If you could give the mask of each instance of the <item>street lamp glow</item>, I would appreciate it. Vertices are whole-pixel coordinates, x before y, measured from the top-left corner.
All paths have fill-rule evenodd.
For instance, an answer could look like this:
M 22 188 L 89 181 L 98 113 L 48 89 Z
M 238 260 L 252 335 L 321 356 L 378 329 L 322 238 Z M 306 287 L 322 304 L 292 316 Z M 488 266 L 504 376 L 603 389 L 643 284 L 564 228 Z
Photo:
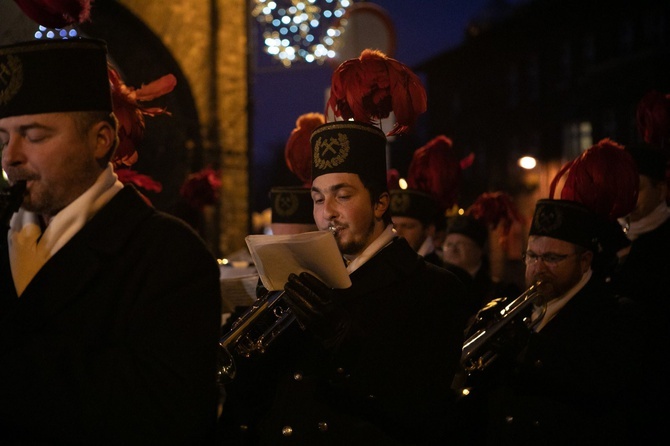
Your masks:
M 524 169 L 530 170 L 531 169 L 535 168 L 537 164 L 537 162 L 535 158 L 530 156 L 523 156 L 525 157 L 521 157 L 518 161 L 518 165 Z

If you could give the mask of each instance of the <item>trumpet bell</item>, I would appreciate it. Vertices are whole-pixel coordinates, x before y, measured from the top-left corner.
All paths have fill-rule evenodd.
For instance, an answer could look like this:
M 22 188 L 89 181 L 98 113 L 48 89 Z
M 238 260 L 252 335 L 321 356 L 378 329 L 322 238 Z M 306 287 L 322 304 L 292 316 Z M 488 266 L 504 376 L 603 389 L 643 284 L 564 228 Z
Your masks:
M 513 300 L 508 302 L 506 298 L 494 299 L 478 312 L 476 319 L 462 348 L 461 365 L 467 373 L 486 370 L 500 354 L 514 349 L 525 337 L 542 319 L 546 311 L 546 305 L 541 298 L 541 282 L 538 281 L 519 296 Z M 540 304 L 542 310 L 538 318 L 531 318 L 529 312 L 533 304 Z
M 232 356 L 228 350 L 219 343 L 218 363 L 217 376 L 217 382 L 219 386 L 223 386 L 234 379 L 237 373 L 235 362 Z
M 257 354 L 263 354 L 272 342 L 278 338 L 285 329 L 295 321 L 295 317 L 286 303 L 282 300 L 283 290 L 282 291 L 268 292 L 260 298 L 237 319 L 233 322 L 229 331 L 220 339 L 218 380 L 221 385 L 234 379 L 236 372 L 234 353 L 247 358 Z

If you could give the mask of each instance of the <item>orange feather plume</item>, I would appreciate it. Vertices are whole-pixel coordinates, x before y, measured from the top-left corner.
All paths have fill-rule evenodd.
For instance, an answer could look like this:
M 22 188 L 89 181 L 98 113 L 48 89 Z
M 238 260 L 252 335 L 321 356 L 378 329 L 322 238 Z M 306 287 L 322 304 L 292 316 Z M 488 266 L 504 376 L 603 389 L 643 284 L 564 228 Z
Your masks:
M 419 115 L 427 110 L 427 98 L 425 90 L 419 78 L 410 68 L 398 61 L 388 57 L 380 51 L 365 49 L 359 57 L 345 61 L 336 69 L 332 77 L 330 96 L 326 108 L 326 115 L 330 109 L 335 116 L 347 120 L 352 119 L 377 125 L 381 120 L 390 116 L 391 112 L 395 113 L 396 123 L 387 136 L 400 135 L 409 132 L 416 122 Z
M 296 119 L 296 126 L 292 131 L 286 144 L 284 154 L 287 167 L 307 186 L 311 185 L 311 152 L 310 137 L 314 129 L 320 125 L 325 123 L 325 116 L 320 113 L 305 113 Z

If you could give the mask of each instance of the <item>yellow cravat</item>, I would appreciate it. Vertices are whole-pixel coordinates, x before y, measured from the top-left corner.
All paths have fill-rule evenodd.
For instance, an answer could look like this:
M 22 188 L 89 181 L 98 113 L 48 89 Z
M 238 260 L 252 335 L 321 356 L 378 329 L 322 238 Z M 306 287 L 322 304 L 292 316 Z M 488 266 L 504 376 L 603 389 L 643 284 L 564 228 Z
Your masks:
M 20 296 L 31 281 L 47 260 L 46 253 L 39 249 L 38 242 L 42 233 L 38 224 L 34 223 L 23 225 L 20 232 L 11 232 L 9 241 L 10 245 L 10 257 L 12 274 L 18 296 Z

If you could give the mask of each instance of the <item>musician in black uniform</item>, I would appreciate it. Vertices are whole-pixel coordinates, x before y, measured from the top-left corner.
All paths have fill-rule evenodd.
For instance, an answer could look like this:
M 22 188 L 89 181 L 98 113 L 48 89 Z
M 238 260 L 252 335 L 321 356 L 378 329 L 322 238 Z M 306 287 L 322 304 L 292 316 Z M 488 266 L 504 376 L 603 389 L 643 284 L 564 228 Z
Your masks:
M 393 226 L 397 234 L 407 240 L 411 247 L 427 261 L 440 267 L 443 263 L 441 256 L 437 253 L 433 238 L 436 231 L 436 220 L 439 216 L 434 198 L 422 191 L 409 189 L 395 189 L 390 191 L 390 204 Z
M 458 208 L 457 204 L 461 175 L 461 166 L 463 162 L 458 159 L 454 151 L 451 139 L 444 135 L 438 135 L 416 150 L 409 165 L 406 179 L 407 187 L 402 189 L 399 184 L 390 184 L 391 212 L 394 228 L 399 235 L 407 240 L 411 247 L 431 263 L 443 267 L 441 251 L 443 238 L 446 227 L 446 214 Z
M 386 189 L 385 135 L 378 127 L 355 121 L 340 121 L 321 125 L 312 133 L 314 218 L 320 230 L 332 230 L 350 274 L 352 287 L 342 290 L 331 290 L 311 275 L 291 276 L 286 286 L 286 296 L 301 324 L 294 324 L 276 340 L 264 357 L 250 359 L 238 358 L 238 376 L 227 386 L 227 398 L 221 417 L 223 444 L 382 445 L 439 443 L 449 422 L 452 394 L 450 385 L 459 362 L 466 316 L 462 284 L 450 273 L 426 262 L 401 238 L 394 233 L 389 214 L 389 195 Z
M 217 411 L 216 373 L 221 303 L 217 262 L 194 231 L 181 221 L 151 207 L 134 187 L 120 183 L 110 161 L 118 145 L 117 121 L 112 108 L 105 42 L 87 39 L 24 42 L 0 48 L 0 140 L 2 163 L 11 183 L 28 181 L 22 204 L 0 238 L 0 444 L 201 445 L 214 441 Z
M 480 375 L 479 387 L 474 387 L 462 407 L 463 427 L 477 427 L 479 433 L 460 437 L 460 444 L 513 445 L 620 445 L 635 444 L 645 438 L 639 423 L 643 416 L 645 392 L 640 386 L 645 383 L 653 387 L 655 383 L 644 364 L 644 345 L 640 344 L 642 321 L 634 304 L 630 300 L 616 298 L 598 274 L 593 274 L 592 265 L 599 251 L 599 233 L 602 227 L 589 209 L 578 203 L 565 200 L 540 200 L 536 207 L 525 254 L 527 286 L 541 280 L 542 299 L 536 303 L 546 303 L 546 312 L 542 318 L 542 305 L 534 305 L 530 320 L 540 320 L 532 330 L 508 338 L 522 340 L 509 356 L 502 356 Z
M 621 266 L 614 276 L 614 283 L 619 291 L 641 302 L 663 319 L 662 324 L 667 326 L 670 303 L 668 296 L 670 288 L 670 262 L 667 257 L 670 247 L 670 208 L 667 203 L 668 183 L 665 175 L 667 159 L 662 151 L 645 144 L 626 147 L 633 158 L 639 174 L 640 187 L 635 209 L 620 222 L 632 244 Z

